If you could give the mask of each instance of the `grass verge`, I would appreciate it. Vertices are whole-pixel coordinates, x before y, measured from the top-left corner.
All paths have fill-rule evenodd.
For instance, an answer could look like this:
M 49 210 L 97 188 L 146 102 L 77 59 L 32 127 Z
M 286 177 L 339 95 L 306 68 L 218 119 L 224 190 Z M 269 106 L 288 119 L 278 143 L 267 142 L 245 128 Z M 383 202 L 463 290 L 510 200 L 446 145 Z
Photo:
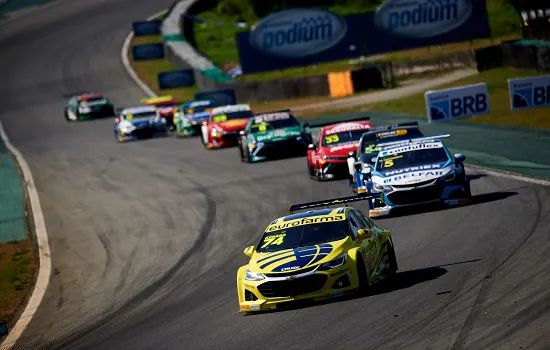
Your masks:
M 510 107 L 508 86 L 507 79 L 512 78 L 539 76 L 539 72 L 528 70 L 519 70 L 511 68 L 499 68 L 480 73 L 480 74 L 456 81 L 450 84 L 443 85 L 433 89 L 434 90 L 483 82 L 487 83 L 490 99 L 491 113 L 471 118 L 463 119 L 462 122 L 491 124 L 532 128 L 539 129 L 550 130 L 550 117 L 549 108 L 537 108 L 521 111 L 511 111 Z M 315 117 L 337 113 L 344 113 L 371 110 L 396 114 L 407 114 L 412 116 L 416 116 L 420 119 L 427 119 L 424 94 L 419 94 L 396 100 L 386 101 L 374 104 L 328 111 L 314 111 L 308 114 L 309 117 Z
M 17 310 L 24 302 L 33 283 L 34 273 L 38 266 L 38 260 L 33 251 L 33 242 L 30 240 L 14 241 L 4 244 L 0 244 L 0 319 L 5 321 L 11 323 Z
M 177 101 L 182 102 L 194 100 L 194 93 L 200 91 L 195 87 L 170 89 L 162 90 L 159 89 L 157 76 L 159 72 L 169 71 L 177 69 L 168 59 L 162 59 L 138 61 L 134 61 L 131 56 L 131 47 L 136 45 L 161 42 L 163 38 L 159 35 L 152 35 L 148 36 L 133 37 L 130 43 L 130 48 L 127 54 L 129 59 L 130 64 L 142 81 L 146 84 L 156 93 L 160 95 L 172 95 Z

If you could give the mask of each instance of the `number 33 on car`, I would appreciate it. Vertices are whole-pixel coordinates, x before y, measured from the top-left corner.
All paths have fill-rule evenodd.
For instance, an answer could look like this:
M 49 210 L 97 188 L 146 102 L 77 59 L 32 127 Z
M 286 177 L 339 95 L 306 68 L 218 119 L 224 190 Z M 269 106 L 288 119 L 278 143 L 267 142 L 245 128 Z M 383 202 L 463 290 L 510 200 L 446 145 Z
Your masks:
M 250 258 L 249 263 L 239 268 L 237 275 L 237 286 L 240 311 L 249 312 L 273 309 L 285 302 L 307 299 L 318 300 L 333 298 L 364 291 L 371 285 L 383 279 L 394 276 L 398 268 L 391 232 L 380 227 L 360 211 L 352 207 L 343 207 L 319 209 L 311 209 L 346 203 L 372 199 L 374 195 L 362 195 L 294 205 L 290 207 L 291 215 L 276 219 L 269 224 L 257 245 L 246 248 L 243 253 Z M 299 210 L 309 210 L 305 212 L 293 213 Z

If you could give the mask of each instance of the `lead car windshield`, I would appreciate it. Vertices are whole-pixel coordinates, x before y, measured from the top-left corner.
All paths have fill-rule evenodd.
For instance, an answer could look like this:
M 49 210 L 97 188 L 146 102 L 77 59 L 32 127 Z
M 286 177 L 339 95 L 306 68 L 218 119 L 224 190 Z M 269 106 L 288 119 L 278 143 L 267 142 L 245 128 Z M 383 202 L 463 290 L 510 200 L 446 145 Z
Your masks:
M 347 223 L 344 219 L 344 221 L 329 222 L 296 226 L 280 230 L 269 232 L 265 232 L 258 245 L 256 251 L 261 252 L 272 252 L 330 242 L 343 239 L 348 235 L 349 231 Z
M 424 149 L 389 155 L 388 156 L 379 158 L 376 167 L 376 171 L 389 170 L 396 170 L 415 166 L 441 163 L 449 160 L 448 156 L 444 149 L 445 148 L 438 148 Z

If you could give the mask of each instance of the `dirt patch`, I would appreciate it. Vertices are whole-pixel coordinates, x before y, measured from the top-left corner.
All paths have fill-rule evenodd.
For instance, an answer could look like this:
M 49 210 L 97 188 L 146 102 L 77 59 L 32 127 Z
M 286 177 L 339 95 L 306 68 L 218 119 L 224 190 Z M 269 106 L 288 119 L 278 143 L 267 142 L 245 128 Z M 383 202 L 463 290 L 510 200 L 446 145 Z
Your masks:
M 0 244 L 0 321 L 6 321 L 9 325 L 14 318 L 17 311 L 25 301 L 29 291 L 33 285 L 35 272 L 38 268 L 38 259 L 34 253 L 34 243 L 30 240 L 11 242 L 4 244 Z

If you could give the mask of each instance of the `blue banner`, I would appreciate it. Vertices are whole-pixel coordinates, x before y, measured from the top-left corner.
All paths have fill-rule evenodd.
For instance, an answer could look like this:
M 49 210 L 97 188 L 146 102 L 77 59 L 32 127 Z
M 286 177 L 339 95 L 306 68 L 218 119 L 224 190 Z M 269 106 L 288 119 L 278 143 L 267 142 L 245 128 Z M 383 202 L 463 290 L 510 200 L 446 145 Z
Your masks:
M 158 74 L 158 80 L 159 90 L 168 89 L 184 87 L 190 87 L 195 85 L 194 73 L 193 69 L 186 69 L 184 70 L 179 70 L 166 72 L 162 72 Z
M 252 31 L 238 33 L 236 38 L 243 74 L 281 69 L 395 51 L 490 37 L 490 31 L 485 0 L 386 0 L 376 12 L 340 17 L 328 11 L 317 9 L 292 9 L 275 13 L 265 18 L 256 25 Z
M 522 110 L 533 108 L 550 107 L 550 75 L 546 76 L 542 76 L 526 78 L 522 78 L 508 79 L 509 92 L 511 111 Z
M 133 22 L 132 26 L 134 34 L 134 36 L 138 36 L 155 35 L 161 34 L 161 27 L 162 21 L 158 20 L 153 20 L 149 21 L 143 21 Z
M 132 47 L 132 54 L 133 60 L 142 60 L 157 59 L 161 59 L 165 57 L 164 52 L 164 47 L 162 43 L 154 43 L 152 44 L 147 44 L 137 45 Z
M 237 101 L 234 89 L 221 89 L 219 90 L 214 90 L 197 93 L 194 96 L 196 100 L 212 100 L 215 102 L 215 106 L 236 105 Z
M 490 37 L 491 33 L 488 21 L 488 16 L 484 0 L 456 0 L 450 1 L 418 0 L 414 1 L 404 0 L 386 0 L 375 13 L 366 13 L 364 19 L 364 25 L 367 43 L 367 54 L 370 55 L 442 44 Z
M 238 33 L 236 38 L 242 70 L 244 74 L 263 71 L 282 69 L 290 67 L 305 66 L 322 62 L 344 59 L 365 55 L 363 38 L 361 37 L 362 15 L 354 15 L 342 18 L 330 12 L 317 9 L 294 9 L 280 12 L 270 15 L 257 24 L 253 31 Z

